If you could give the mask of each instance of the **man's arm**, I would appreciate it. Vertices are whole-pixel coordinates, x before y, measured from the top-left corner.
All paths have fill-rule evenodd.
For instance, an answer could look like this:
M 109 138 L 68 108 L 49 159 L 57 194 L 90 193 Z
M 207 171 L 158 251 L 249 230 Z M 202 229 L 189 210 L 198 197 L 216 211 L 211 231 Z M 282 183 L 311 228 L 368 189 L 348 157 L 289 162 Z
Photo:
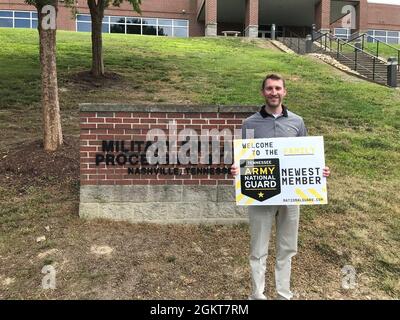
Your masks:
M 305 126 L 304 121 L 302 120 L 298 136 L 300 137 L 305 136 L 307 136 L 307 130 Z M 323 176 L 325 177 L 329 177 L 330 175 L 330 168 L 326 166 L 326 167 L 323 168 Z
M 231 172 L 234 177 L 240 173 L 240 169 L 238 164 L 233 163 L 231 167 Z M 247 127 L 246 121 L 243 121 L 242 126 L 242 139 L 247 139 L 246 133 Z
M 300 128 L 298 135 L 299 137 L 306 136 L 307 136 L 307 130 L 305 126 L 304 122 L 302 119 L 300 127 L 299 130 Z

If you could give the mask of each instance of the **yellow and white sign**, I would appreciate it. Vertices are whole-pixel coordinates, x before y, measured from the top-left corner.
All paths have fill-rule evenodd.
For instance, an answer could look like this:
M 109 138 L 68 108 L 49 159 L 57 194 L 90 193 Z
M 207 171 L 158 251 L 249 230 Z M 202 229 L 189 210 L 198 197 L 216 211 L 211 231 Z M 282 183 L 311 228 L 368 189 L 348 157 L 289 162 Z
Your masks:
M 324 149 L 324 143 L 322 135 L 313 137 L 297 137 L 258 139 L 240 139 L 234 141 L 234 151 L 235 163 L 240 165 L 240 175 L 235 176 L 236 198 L 237 205 L 298 205 L 327 204 L 327 197 L 326 178 L 321 174 L 325 166 Z

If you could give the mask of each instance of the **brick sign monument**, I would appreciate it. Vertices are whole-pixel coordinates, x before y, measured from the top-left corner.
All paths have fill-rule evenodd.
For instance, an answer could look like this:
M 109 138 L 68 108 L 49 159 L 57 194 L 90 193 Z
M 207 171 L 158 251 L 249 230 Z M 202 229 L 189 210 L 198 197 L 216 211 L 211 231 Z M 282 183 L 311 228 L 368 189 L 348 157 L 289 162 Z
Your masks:
M 130 105 L 108 104 L 80 104 L 80 216 L 84 218 L 104 218 L 122 221 L 137 222 L 178 223 L 234 223 L 248 220 L 243 207 L 237 207 L 235 203 L 233 180 L 230 170 L 233 155 L 232 142 L 235 137 L 240 138 L 242 120 L 260 109 L 254 106 L 212 106 L 190 105 Z

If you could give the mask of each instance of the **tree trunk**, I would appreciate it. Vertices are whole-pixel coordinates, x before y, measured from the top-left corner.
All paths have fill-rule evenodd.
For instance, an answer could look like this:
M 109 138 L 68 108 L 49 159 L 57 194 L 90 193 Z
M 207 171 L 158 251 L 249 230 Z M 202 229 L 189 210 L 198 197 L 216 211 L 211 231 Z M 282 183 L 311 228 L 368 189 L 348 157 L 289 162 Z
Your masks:
M 102 47 L 102 22 L 104 15 L 104 5 L 101 0 L 99 0 L 97 6 L 94 0 L 88 0 L 88 5 L 90 9 L 92 25 L 92 31 L 91 35 L 92 41 L 92 67 L 91 72 L 94 77 L 99 77 L 104 76 L 103 48 Z
M 55 151 L 62 145 L 63 141 L 60 113 L 57 78 L 56 57 L 56 28 L 45 30 L 42 27 L 42 20 L 44 15 L 40 12 L 41 8 L 38 7 L 38 15 L 39 19 L 38 24 L 40 51 L 42 97 L 44 144 L 44 149 L 47 151 Z

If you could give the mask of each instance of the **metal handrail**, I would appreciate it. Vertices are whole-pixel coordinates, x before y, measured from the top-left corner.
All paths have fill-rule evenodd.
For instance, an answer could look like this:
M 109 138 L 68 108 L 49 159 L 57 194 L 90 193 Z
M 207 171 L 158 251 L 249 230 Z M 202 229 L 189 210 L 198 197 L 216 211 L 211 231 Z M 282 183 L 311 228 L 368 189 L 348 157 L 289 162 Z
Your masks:
M 368 68 L 360 64 L 357 64 L 356 59 L 355 62 L 355 71 L 357 71 L 357 65 L 363 69 L 369 72 L 372 72 L 372 77 L 375 82 L 375 78 L 378 77 L 384 82 L 385 82 L 385 84 L 387 79 L 384 78 L 375 72 L 376 64 L 375 58 L 374 56 L 373 67 L 372 71 Z M 339 55 L 348 60 L 352 62 L 353 60 L 350 58 L 346 56 L 339 52 L 338 53 L 338 57 Z
M 366 36 L 370 38 L 371 38 L 377 42 L 383 43 L 385 45 L 397 51 L 400 51 L 400 49 L 397 48 L 380 40 L 375 37 L 365 33 L 363 33 L 361 34 L 357 37 L 351 40 L 346 41 L 346 42 L 350 42 L 355 40 L 361 37 L 365 37 Z
M 400 62 L 400 49 L 397 48 L 378 39 L 373 36 L 372 36 L 365 33 L 361 34 L 357 37 L 346 42 L 348 43 L 356 40 L 360 38 L 362 38 L 362 50 L 365 51 L 365 47 L 364 45 L 365 41 L 365 37 L 373 39 L 377 43 L 376 56 L 376 57 L 380 58 L 379 55 L 379 45 L 380 43 L 387 47 L 391 48 L 392 49 L 396 52 L 397 52 L 397 60 L 399 64 Z M 400 69 L 400 67 L 398 64 L 398 69 Z
M 330 26 L 331 25 L 340 20 L 341 19 L 342 19 L 347 16 L 352 14 L 350 13 L 352 12 L 347 12 L 347 13 L 337 19 L 332 22 L 330 22 Z
M 340 51 L 344 51 L 342 49 L 343 46 L 348 46 L 352 48 L 356 51 L 363 51 L 363 53 L 373 58 L 379 59 L 379 57 L 374 55 L 359 48 L 339 38 L 333 36 L 329 33 L 323 33 L 319 31 L 316 31 L 316 33 L 320 33 L 321 35 L 322 36 L 316 39 L 318 39 L 324 36 L 327 37 L 332 40 L 342 42 L 340 45 Z
M 354 63 L 354 70 L 356 71 L 361 69 L 365 70 L 369 73 L 372 73 L 372 78 L 375 82 L 375 78 L 378 77 L 383 83 L 387 80 L 376 73 L 376 67 L 377 61 L 380 61 L 379 57 L 373 55 L 339 38 L 335 37 L 328 32 L 324 33 L 319 31 L 315 31 L 315 34 L 318 34 L 318 36 L 314 37 L 314 41 L 320 40 L 321 46 L 323 49 L 324 47 L 326 52 L 328 47 L 327 43 L 327 39 L 329 39 L 329 48 L 331 52 L 333 52 L 332 47 L 332 43 L 333 41 L 337 43 L 336 52 L 337 59 L 340 56 L 349 61 Z M 358 56 L 360 52 L 372 58 L 373 65 L 372 70 L 358 63 Z M 354 60 L 343 54 L 343 46 L 348 46 L 354 49 Z

